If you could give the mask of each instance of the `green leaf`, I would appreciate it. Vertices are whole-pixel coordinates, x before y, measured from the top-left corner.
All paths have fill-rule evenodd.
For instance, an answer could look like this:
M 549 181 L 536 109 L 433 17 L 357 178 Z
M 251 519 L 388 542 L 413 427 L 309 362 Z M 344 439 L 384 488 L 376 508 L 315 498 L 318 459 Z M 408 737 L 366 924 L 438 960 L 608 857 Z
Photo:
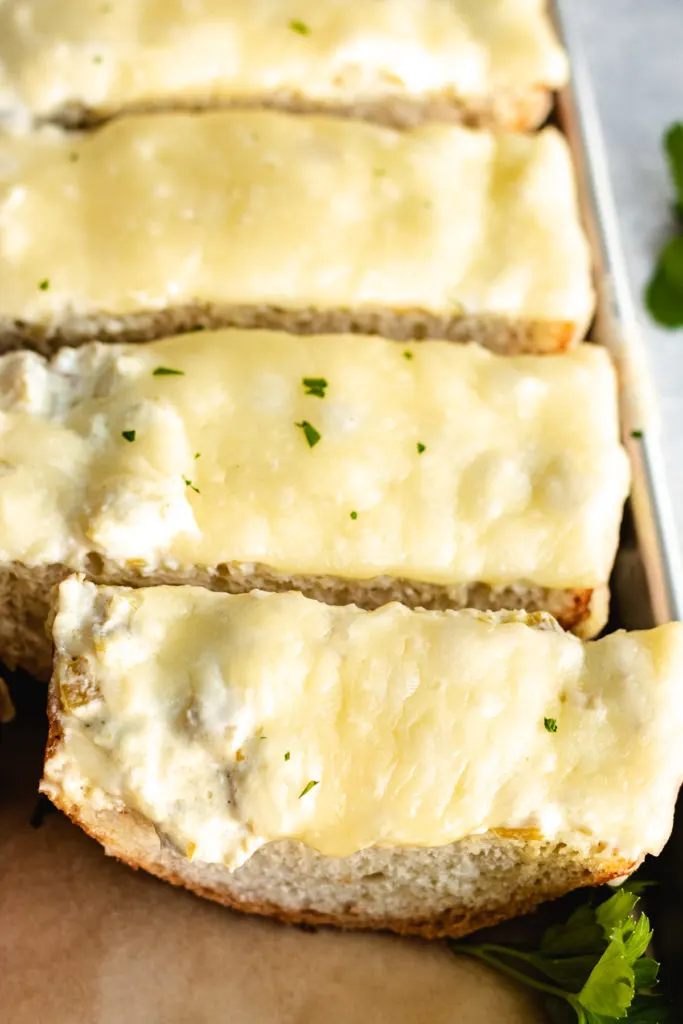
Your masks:
M 550 958 L 535 954 L 531 954 L 530 961 L 538 971 L 559 984 L 569 992 L 578 993 L 586 983 L 596 963 L 596 956 L 594 952 L 582 955 L 570 957 Z
M 576 909 L 565 923 L 550 926 L 545 932 L 540 943 L 540 954 L 551 957 L 578 955 L 589 953 L 601 954 L 606 946 L 603 930 L 597 922 L 595 911 L 587 904 Z
M 672 176 L 676 190 L 678 203 L 683 203 L 683 123 L 679 122 L 671 125 L 665 136 L 665 149 L 667 154 Z
M 308 377 L 302 379 L 302 383 L 305 389 L 305 395 L 309 396 L 313 396 L 321 398 L 325 398 L 325 392 L 328 386 L 328 381 L 324 378 L 312 378 Z
M 638 880 L 628 879 L 620 888 L 639 896 L 648 889 L 658 886 L 658 882 L 654 880 Z M 634 431 L 631 433 L 633 434 L 639 433 L 642 437 L 642 432 Z
M 659 262 L 646 289 L 645 296 L 646 305 L 653 319 L 662 326 L 673 329 L 683 326 L 683 289 L 678 288 L 675 283 L 671 281 L 661 264 Z
M 607 900 L 596 909 L 596 921 L 602 927 L 605 939 L 609 941 L 613 938 L 614 931 L 622 929 L 628 923 L 639 898 L 633 893 L 620 888 Z
M 643 957 L 651 941 L 653 932 L 650 926 L 650 922 L 645 914 L 641 914 L 632 931 L 625 941 L 625 948 L 627 958 L 631 964 Z
M 306 420 L 294 424 L 299 428 L 302 429 L 307 442 L 310 448 L 315 447 L 321 439 L 321 435 L 312 424 Z
M 633 965 L 636 989 L 648 989 L 653 987 L 657 981 L 659 970 L 659 963 L 654 959 L 647 957 L 643 957 L 637 961 Z
M 598 962 L 578 996 L 579 1003 L 588 1012 L 618 1019 L 624 1016 L 632 1002 L 635 989 L 634 973 L 626 957 L 623 940 L 615 938 L 610 943 Z
M 629 1024 L 677 1024 L 673 1010 L 663 997 L 640 994 L 635 997 L 626 1019 Z
M 315 787 L 320 784 L 318 780 L 310 780 L 306 785 L 299 795 L 299 799 L 305 796 Z
M 664 247 L 660 256 L 659 265 L 671 285 L 683 291 L 683 236 L 676 236 L 669 241 Z

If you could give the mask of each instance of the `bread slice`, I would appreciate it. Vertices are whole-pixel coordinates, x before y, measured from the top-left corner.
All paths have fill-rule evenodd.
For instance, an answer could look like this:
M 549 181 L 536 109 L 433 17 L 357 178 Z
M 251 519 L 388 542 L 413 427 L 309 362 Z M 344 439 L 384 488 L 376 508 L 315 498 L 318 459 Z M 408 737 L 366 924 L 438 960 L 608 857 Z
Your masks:
M 36 0 L 6 0 L 0 7 L 0 107 L 23 111 L 28 117 L 58 120 L 71 125 L 87 123 L 125 111 L 209 106 L 225 104 L 277 106 L 292 110 L 324 110 L 401 125 L 431 118 L 461 119 L 472 123 L 525 130 L 536 127 L 548 112 L 551 90 L 565 85 L 568 61 L 553 34 L 541 0 L 452 0 L 445 4 L 437 0 L 385 0 L 381 3 L 349 3 L 344 0 L 298 0 L 295 9 L 286 0 L 258 0 L 230 5 L 212 0 L 192 4 L 146 3 L 130 0 L 88 6 L 69 0 L 47 6 Z
M 570 155 L 563 137 L 552 128 L 536 136 L 478 132 L 455 126 L 426 126 L 402 133 L 359 122 L 258 111 L 128 117 L 79 138 L 67 133 L 0 134 L 0 246 L 3 257 L 3 286 L 0 295 L 0 350 L 29 345 L 47 353 L 61 344 L 93 339 L 145 340 L 203 326 L 275 327 L 305 333 L 361 331 L 398 338 L 435 337 L 479 342 L 499 352 L 561 352 L 584 334 L 593 310 L 590 255 L 579 221 Z
M 62 350 L 51 363 L 29 351 L 0 357 L 0 590 L 0 653 L 10 663 L 47 669 L 51 650 L 43 629 L 50 585 L 74 569 L 111 583 L 194 582 L 226 591 L 298 589 L 329 602 L 375 607 L 397 598 L 412 606 L 546 609 L 576 631 L 600 629 L 606 612 L 606 593 L 629 476 L 627 459 L 619 441 L 615 374 L 606 351 L 587 344 L 563 356 L 498 357 L 479 347 L 430 342 L 405 347 L 377 338 L 226 331 L 178 337 L 144 346 L 92 345 Z
M 681 672 L 683 668 L 683 626 L 676 624 L 641 633 L 617 633 L 588 645 L 562 632 L 547 615 L 411 612 L 398 604 L 368 613 L 352 606 L 330 607 L 294 594 L 215 595 L 199 588 L 99 588 L 74 577 L 61 585 L 54 627 L 56 657 L 50 696 L 50 731 L 41 790 L 117 857 L 235 908 L 297 921 L 394 930 L 428 936 L 465 934 L 574 888 L 630 873 L 647 853 L 658 853 L 669 835 L 677 789 L 683 776 Z

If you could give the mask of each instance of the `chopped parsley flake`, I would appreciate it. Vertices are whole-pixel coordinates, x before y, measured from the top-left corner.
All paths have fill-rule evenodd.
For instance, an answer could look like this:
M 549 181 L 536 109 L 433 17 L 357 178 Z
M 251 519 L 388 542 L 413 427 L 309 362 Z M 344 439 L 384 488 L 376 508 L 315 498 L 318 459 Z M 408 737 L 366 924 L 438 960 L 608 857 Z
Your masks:
M 199 457 L 200 459 L 201 454 L 202 453 L 198 452 L 194 454 L 194 458 L 196 461 Z
M 300 35 L 305 36 L 310 35 L 310 27 L 303 21 L 296 19 L 292 19 L 289 23 L 290 30 Z
M 544 728 L 550 733 L 556 733 L 558 728 L 557 724 L 557 720 L 553 718 L 544 717 Z
M 136 430 L 123 430 L 122 433 L 122 437 L 127 441 L 131 443 L 136 440 Z
M 153 371 L 153 376 L 163 376 L 180 375 L 184 375 L 184 371 L 179 370 L 162 366 L 158 366 Z
M 190 479 L 183 477 L 184 482 L 186 486 L 199 495 L 201 493 L 199 489 L 192 483 Z
M 318 780 L 310 780 L 299 795 L 299 799 L 308 794 L 313 788 L 319 784 Z
M 408 350 L 404 350 L 403 355 L 406 360 L 411 360 L 414 358 L 414 354 L 412 351 Z
M 294 424 L 301 429 L 302 429 L 309 447 L 312 448 L 321 440 L 321 434 L 306 420 Z
M 290 751 L 286 751 L 284 755 L 284 761 L 289 761 L 291 756 Z
M 636 430 L 631 431 L 631 437 L 634 439 L 642 439 L 643 437 L 643 431 L 638 429 Z
M 38 286 L 41 291 L 45 291 L 49 289 L 50 285 L 49 279 L 44 279 L 40 281 Z
M 424 453 L 426 449 L 426 445 L 421 442 L 417 442 L 416 449 L 417 447 L 417 453 L 420 454 Z
M 358 518 L 358 512 L 354 510 L 355 511 L 351 511 L 350 516 L 351 520 L 357 520 Z
M 325 398 L 325 391 L 328 386 L 327 380 L 323 378 L 303 378 L 302 383 L 305 389 L 305 394 L 321 398 Z

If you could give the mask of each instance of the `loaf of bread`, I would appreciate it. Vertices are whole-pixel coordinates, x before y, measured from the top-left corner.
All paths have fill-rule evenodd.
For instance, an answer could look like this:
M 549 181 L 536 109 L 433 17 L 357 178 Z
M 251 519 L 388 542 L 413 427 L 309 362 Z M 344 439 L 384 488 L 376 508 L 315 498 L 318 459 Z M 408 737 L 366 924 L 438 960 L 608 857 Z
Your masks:
M 45 676 L 50 670 L 50 646 L 43 630 L 50 585 L 75 569 L 107 583 L 192 582 L 227 591 L 297 589 L 325 601 L 374 607 L 395 599 L 414 606 L 542 609 L 552 611 L 564 626 L 590 635 L 605 622 L 607 589 L 629 477 L 627 458 L 619 442 L 615 374 L 606 351 L 588 343 L 562 356 L 497 356 L 479 347 L 433 342 L 404 346 L 377 338 L 350 336 L 307 337 L 265 332 L 229 331 L 186 335 L 146 345 L 92 345 L 63 350 L 50 362 L 30 351 L 0 357 L 0 657 Z
M 194 0 L 191 4 L 174 0 L 117 0 L 113 3 L 28 0 L 4 0 L 0 7 L 0 106 L 33 117 L 79 124 L 127 110 L 212 106 L 218 104 L 273 106 L 294 110 L 326 110 L 403 125 L 430 117 L 527 130 L 538 125 L 549 111 L 550 91 L 566 83 L 567 60 L 551 29 L 541 0 L 386 0 L 354 3 L 338 0 Z
M 478 132 L 455 126 L 428 126 L 402 133 L 359 122 L 267 112 L 226 112 L 124 118 L 80 138 L 67 133 L 0 134 L 0 349 L 28 345 L 46 351 L 85 339 L 147 340 L 200 326 L 278 327 L 295 332 L 362 331 L 400 338 L 429 336 L 478 341 L 502 352 L 563 350 L 584 333 L 593 309 L 589 252 L 579 223 L 572 168 L 566 142 L 553 128 L 534 136 Z
M 519 913 L 577 886 L 599 883 L 632 872 L 647 853 L 658 853 L 670 833 L 676 794 L 683 775 L 683 627 L 679 624 L 582 643 L 541 614 L 411 611 L 395 603 L 373 612 L 323 605 L 295 593 L 230 596 L 190 587 L 102 588 L 73 577 L 62 584 L 54 627 L 55 667 L 49 702 L 50 729 L 42 791 L 116 857 L 235 908 L 296 921 L 454 937 Z

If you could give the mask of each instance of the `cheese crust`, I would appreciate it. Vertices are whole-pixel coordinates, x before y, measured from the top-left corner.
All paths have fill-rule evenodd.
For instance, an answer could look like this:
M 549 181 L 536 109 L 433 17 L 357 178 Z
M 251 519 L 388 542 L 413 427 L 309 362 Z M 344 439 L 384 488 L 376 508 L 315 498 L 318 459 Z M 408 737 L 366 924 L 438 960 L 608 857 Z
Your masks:
M 54 631 L 56 655 L 53 689 L 61 738 L 47 758 L 43 788 L 71 806 L 127 810 L 144 818 L 187 859 L 237 868 L 265 843 L 292 838 L 328 856 L 345 857 L 369 847 L 438 846 L 490 831 L 519 838 L 566 842 L 574 849 L 600 850 L 634 861 L 661 849 L 670 831 L 676 792 L 683 774 L 681 672 L 683 668 L 683 626 L 677 623 L 630 635 L 622 631 L 590 644 L 562 632 L 548 615 L 410 611 L 396 603 L 374 612 L 320 604 L 297 594 L 216 595 L 200 588 L 101 588 L 74 578 L 62 583 Z
M 21 324 L 58 332 L 80 318 L 99 316 L 101 331 L 114 334 L 139 314 L 215 304 L 235 308 L 405 314 L 416 311 L 448 321 L 455 317 L 490 317 L 568 325 L 569 337 L 585 328 L 593 307 L 589 250 L 579 223 L 572 167 L 565 140 L 552 128 L 534 136 L 479 132 L 455 126 L 427 126 L 403 133 L 362 123 L 322 117 L 297 117 L 280 113 L 232 111 L 125 118 L 81 137 L 52 130 L 28 135 L 0 134 L 0 334 Z
M 103 115 L 139 105 L 204 103 L 286 95 L 307 100 L 349 106 L 362 101 L 400 97 L 416 99 L 443 94 L 477 102 L 499 92 L 561 87 L 567 78 L 567 60 L 552 31 L 541 0 L 390 0 L 350 3 L 345 0 L 299 0 L 293 5 L 283 0 L 196 0 L 191 4 L 177 0 L 120 0 L 106 4 L 62 0 L 53 4 L 32 0 L 2 0 L 0 7 L 0 107 L 23 107 L 36 117 L 56 116 L 76 105 Z
M 352 336 L 302 337 L 266 332 L 227 331 L 189 335 L 141 346 L 93 345 L 63 350 L 50 362 L 29 351 L 0 358 L 0 560 L 29 566 L 62 565 L 85 570 L 90 553 L 145 573 L 260 564 L 280 573 L 366 580 L 382 576 L 440 584 L 527 584 L 550 588 L 604 587 L 610 574 L 630 472 L 619 438 L 615 374 L 606 351 L 588 344 L 562 356 L 499 357 L 479 347 L 427 342 L 403 347 L 390 341 Z

